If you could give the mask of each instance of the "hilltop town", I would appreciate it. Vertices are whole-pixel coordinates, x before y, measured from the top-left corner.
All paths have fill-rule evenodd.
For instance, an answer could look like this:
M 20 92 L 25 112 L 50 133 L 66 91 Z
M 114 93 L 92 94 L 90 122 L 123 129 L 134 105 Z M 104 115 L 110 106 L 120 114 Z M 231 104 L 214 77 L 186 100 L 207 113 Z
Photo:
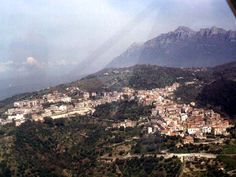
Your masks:
M 183 144 L 194 143 L 195 138 L 203 140 L 210 134 L 217 136 L 218 135 L 228 136 L 227 128 L 233 127 L 229 120 L 212 110 L 208 109 L 198 108 L 193 101 L 189 104 L 181 104 L 176 102 L 173 98 L 173 92 L 181 85 L 177 83 L 161 88 L 157 88 L 149 90 L 140 90 L 124 87 L 119 93 L 118 91 L 97 93 L 84 91 L 77 87 L 67 87 L 64 93 L 60 93 L 59 91 L 54 91 L 51 93 L 43 95 L 41 98 L 28 100 L 23 100 L 14 102 L 13 107 L 9 109 L 4 113 L 7 117 L 6 119 L 0 119 L 1 125 L 14 122 L 17 127 L 26 121 L 44 121 L 45 118 L 59 119 L 60 118 L 69 118 L 74 116 L 93 115 L 96 110 L 97 106 L 109 103 L 122 101 L 123 100 L 137 100 L 138 104 L 145 106 L 146 105 L 151 105 L 153 106 L 151 115 L 147 115 L 137 120 L 131 120 L 131 117 L 122 121 L 114 121 L 112 127 L 107 127 L 108 129 L 113 128 L 143 126 L 143 128 L 148 135 L 159 131 L 162 134 L 170 136 L 179 136 L 183 138 Z M 188 85 L 193 83 L 184 83 Z M 69 96 L 67 95 L 77 95 L 75 96 Z

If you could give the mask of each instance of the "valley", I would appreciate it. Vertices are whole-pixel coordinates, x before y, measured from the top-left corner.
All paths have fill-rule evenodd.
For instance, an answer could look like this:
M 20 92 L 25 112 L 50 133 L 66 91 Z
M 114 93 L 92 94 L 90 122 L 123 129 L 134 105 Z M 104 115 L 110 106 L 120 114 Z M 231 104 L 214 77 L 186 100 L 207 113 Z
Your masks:
M 66 176 L 75 175 L 92 176 L 101 174 L 105 176 L 116 175 L 127 175 L 138 166 L 127 165 L 135 161 L 145 161 L 136 165 L 143 165 L 144 171 L 132 171 L 138 176 L 158 174 L 159 175 L 189 175 L 193 168 L 196 174 L 219 173 L 226 175 L 232 175 L 235 167 L 232 162 L 235 157 L 234 150 L 236 146 L 234 114 L 225 109 L 218 106 L 219 102 L 214 102 L 210 105 L 200 98 L 204 90 L 219 79 L 230 81 L 234 84 L 234 65 L 225 69 L 224 65 L 213 68 L 174 68 L 151 65 L 139 65 L 131 67 L 115 69 L 106 69 L 71 83 L 61 85 L 37 92 L 18 95 L 3 101 L 1 108 L 1 131 L 0 140 L 2 144 L 0 150 L 2 160 L 0 164 L 5 168 L 1 173 L 8 174 L 47 175 Z M 168 162 L 173 164 L 173 171 L 169 171 Z M 162 167 L 155 168 L 152 163 L 158 164 Z M 224 73 L 224 77 L 218 77 L 219 72 Z M 222 87 L 213 87 L 217 90 Z M 61 161 L 55 161 L 60 157 Z M 201 164 L 207 162 L 207 166 Z

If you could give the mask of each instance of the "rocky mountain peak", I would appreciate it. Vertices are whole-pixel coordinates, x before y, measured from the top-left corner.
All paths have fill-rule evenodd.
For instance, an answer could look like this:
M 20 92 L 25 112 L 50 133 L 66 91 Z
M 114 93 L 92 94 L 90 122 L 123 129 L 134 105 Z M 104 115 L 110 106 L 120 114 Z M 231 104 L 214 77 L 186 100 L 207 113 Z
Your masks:
M 221 28 L 216 27 L 212 27 L 210 28 L 206 28 L 200 29 L 199 34 L 202 36 L 210 36 L 222 34 L 225 34 L 227 31 Z
M 188 27 L 182 26 L 180 26 L 173 32 L 178 33 L 194 33 L 194 31 Z
M 148 41 L 137 47 L 133 47 L 114 59 L 108 66 L 115 67 L 131 66 L 135 64 L 156 64 L 165 66 L 184 67 L 205 67 L 218 65 L 227 62 L 236 61 L 236 31 L 228 31 L 217 27 L 205 28 L 195 31 L 187 27 L 181 26 L 175 30 L 158 36 Z
M 213 26 L 213 27 L 210 28 L 210 32 L 211 34 L 215 34 L 226 33 L 226 29 L 225 31 L 224 29 Z
M 167 37 L 172 39 L 175 40 L 181 40 L 191 37 L 195 34 L 195 31 L 194 31 L 188 27 L 182 26 L 179 27 L 175 30 L 173 32 L 167 33 Z

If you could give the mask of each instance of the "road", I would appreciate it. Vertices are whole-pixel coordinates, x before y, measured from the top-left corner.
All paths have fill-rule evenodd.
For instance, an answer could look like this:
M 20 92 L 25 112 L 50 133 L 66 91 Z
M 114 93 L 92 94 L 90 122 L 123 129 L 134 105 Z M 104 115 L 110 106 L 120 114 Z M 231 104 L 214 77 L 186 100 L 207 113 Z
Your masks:
M 167 153 L 165 154 L 147 154 L 141 155 L 133 154 L 129 154 L 124 156 L 114 157 L 110 157 L 106 156 L 100 157 L 100 160 L 108 161 L 111 162 L 116 160 L 116 158 L 121 159 L 126 159 L 137 158 L 141 158 L 142 156 L 145 157 L 149 157 L 154 156 L 159 158 L 162 157 L 166 159 L 171 158 L 175 156 L 179 158 L 182 162 L 184 158 L 192 157 L 203 158 L 213 159 L 217 157 L 217 155 L 216 154 L 206 153 Z
M 146 157 L 151 156 L 162 157 L 167 158 L 171 158 L 175 156 L 180 158 L 187 157 L 191 157 L 206 158 L 212 159 L 217 157 L 217 155 L 216 154 L 206 153 L 168 153 L 164 154 L 147 154 L 143 156 Z M 124 156 L 124 158 L 130 158 L 137 157 L 141 157 L 141 155 L 126 155 L 128 156 Z

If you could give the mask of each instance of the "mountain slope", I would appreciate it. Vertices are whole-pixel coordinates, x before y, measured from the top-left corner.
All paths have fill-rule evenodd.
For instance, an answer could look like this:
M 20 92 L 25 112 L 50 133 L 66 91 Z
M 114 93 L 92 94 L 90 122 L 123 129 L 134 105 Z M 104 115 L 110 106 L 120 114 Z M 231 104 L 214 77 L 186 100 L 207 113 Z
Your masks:
M 148 41 L 141 45 L 132 45 L 129 49 L 109 63 L 107 67 L 122 67 L 131 66 L 137 64 L 155 64 L 164 66 L 181 67 L 192 67 L 213 66 L 236 60 L 236 31 L 227 31 L 223 29 L 214 27 L 210 28 L 202 29 L 199 31 L 194 31 L 189 28 L 185 27 L 178 27 L 175 31 L 163 34 L 155 38 Z
M 198 68 L 193 69 L 175 68 L 166 67 L 162 67 L 155 65 L 134 65 L 136 66 L 115 69 L 113 68 L 103 70 L 94 74 L 88 76 L 72 84 L 78 86 L 83 89 L 90 91 L 111 90 L 118 90 L 124 87 L 129 87 L 137 89 L 150 89 L 164 87 L 172 84 L 175 82 L 182 82 L 178 79 L 182 77 L 184 81 L 190 81 L 195 78 L 194 74 L 198 73 Z
M 120 90 L 124 87 L 129 87 L 137 89 L 150 89 L 164 87 L 172 84 L 175 82 L 191 81 L 196 77 L 195 74 L 199 75 L 204 71 L 198 71 L 198 69 L 188 69 L 178 68 L 162 67 L 154 65 L 136 65 L 136 66 L 114 69 L 116 68 L 105 69 L 93 74 L 87 76 L 77 81 L 65 84 L 63 84 L 36 92 L 20 94 L 4 100 L 0 101 L 0 111 L 1 113 L 1 108 L 11 104 L 15 101 L 20 100 L 26 99 L 37 98 L 43 95 L 57 90 L 61 92 L 66 93 L 66 87 L 78 87 L 83 90 L 91 92 L 98 92 L 116 90 Z M 184 78 L 180 81 L 179 78 Z
M 228 114 L 229 115 L 234 117 L 236 114 L 235 106 L 236 104 L 236 82 L 231 80 L 219 79 L 220 80 L 216 80 L 208 85 L 205 86 L 202 91 L 199 95 L 199 99 L 204 105 L 208 105 L 207 104 L 215 107 L 219 107 L 220 110 Z
M 206 72 L 201 74 L 201 82 L 197 82 L 191 85 L 182 85 L 175 93 L 176 98 L 181 98 L 181 102 L 188 103 L 192 102 L 192 101 L 196 102 L 203 107 L 209 107 L 221 113 L 225 113 L 232 118 L 236 119 L 236 111 L 235 107 L 236 103 L 236 62 L 233 62 L 217 66 L 212 68 L 208 68 Z
M 94 74 L 89 75 L 77 81 L 70 83 L 58 85 L 58 86 L 32 93 L 22 94 L 0 101 L 0 112 L 15 101 L 25 99 L 37 98 L 43 95 L 57 90 L 58 91 L 69 95 L 72 93 L 67 93 L 66 87 L 78 87 L 89 92 L 97 92 L 121 90 L 124 87 L 130 87 L 136 89 L 148 89 L 159 88 L 167 86 L 177 82 L 182 85 L 175 93 L 176 98 L 181 98 L 181 102 L 189 103 L 195 101 L 204 107 L 207 106 L 212 106 L 212 108 L 220 107 L 219 111 L 226 113 L 233 117 L 236 115 L 235 108 L 236 80 L 236 62 L 232 62 L 227 64 L 222 65 L 211 68 L 183 68 L 163 67 L 155 65 L 136 65 L 131 67 L 119 68 L 118 69 L 114 68 L 105 69 Z M 186 81 L 195 84 L 186 85 Z

